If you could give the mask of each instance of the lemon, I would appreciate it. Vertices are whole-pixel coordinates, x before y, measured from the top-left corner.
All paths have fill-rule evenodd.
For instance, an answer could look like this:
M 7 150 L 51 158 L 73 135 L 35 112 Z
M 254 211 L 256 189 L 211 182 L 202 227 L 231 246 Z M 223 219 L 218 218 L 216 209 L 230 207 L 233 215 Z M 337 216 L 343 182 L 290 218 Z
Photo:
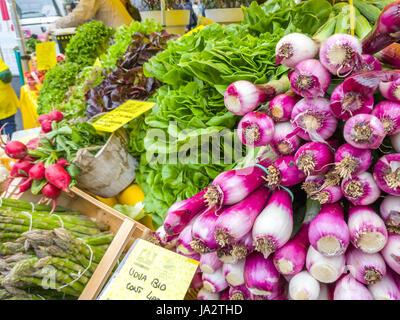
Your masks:
M 97 196 L 96 197 L 97 199 L 107 205 L 111 207 L 114 207 L 114 205 L 118 204 L 118 201 L 116 197 L 108 198 L 104 198 Z
M 118 203 L 121 204 L 132 205 L 132 206 L 144 200 L 145 196 L 143 191 L 140 186 L 136 184 L 132 184 L 132 185 L 128 187 L 122 192 L 117 196 Z

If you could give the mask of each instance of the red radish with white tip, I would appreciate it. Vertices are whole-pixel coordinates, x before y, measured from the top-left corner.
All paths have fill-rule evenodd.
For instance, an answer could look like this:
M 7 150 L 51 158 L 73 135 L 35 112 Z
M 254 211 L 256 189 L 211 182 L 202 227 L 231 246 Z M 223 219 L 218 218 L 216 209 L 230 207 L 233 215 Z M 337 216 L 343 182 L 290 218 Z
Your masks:
M 52 131 L 52 121 L 50 120 L 44 120 L 41 124 L 42 131 L 45 133 L 48 133 Z
M 57 198 L 58 198 L 61 192 L 61 190 L 50 183 L 48 183 L 42 188 L 41 193 L 42 195 L 50 199 L 52 199 L 53 203 L 51 213 L 55 211 L 56 205 Z
M 58 110 L 54 110 L 52 111 L 47 115 L 49 115 L 49 119 L 52 121 L 54 121 L 59 122 L 63 120 L 64 118 L 63 114 L 59 111 Z
M 65 192 L 69 192 L 69 185 L 71 181 L 71 177 L 70 176 L 65 170 L 63 167 L 57 164 L 53 164 L 48 166 L 45 170 L 45 177 L 47 181 L 55 186 Z

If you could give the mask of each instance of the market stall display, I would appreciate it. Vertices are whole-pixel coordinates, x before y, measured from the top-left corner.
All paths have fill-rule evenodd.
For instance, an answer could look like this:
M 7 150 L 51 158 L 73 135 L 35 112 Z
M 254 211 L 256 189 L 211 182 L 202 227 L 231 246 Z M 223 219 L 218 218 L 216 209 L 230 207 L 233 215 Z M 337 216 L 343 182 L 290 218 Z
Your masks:
M 55 245 L 66 248 L 62 240 L 96 227 L 80 221 L 69 231 L 56 229 L 54 214 L 66 215 L 57 204 L 60 195 L 71 192 L 77 184 L 127 221 L 137 220 L 156 230 L 150 241 L 200 263 L 191 285 L 200 300 L 346 300 L 400 299 L 399 278 L 399 161 L 400 109 L 398 59 L 399 1 L 360 0 L 335 2 L 316 0 L 301 2 L 268 0 L 260 6 L 255 2 L 242 8 L 243 22 L 224 26 L 215 23 L 201 27 L 181 37 L 170 34 L 154 21 L 135 22 L 114 31 L 94 21 L 80 27 L 66 49 L 66 59 L 47 72 L 39 97 L 41 135 L 27 143 L 2 139 L 2 149 L 16 162 L 11 169 L 5 196 L 32 194 L 46 202 L 53 202 L 37 220 L 24 216 L 21 209 L 14 217 L 0 215 L 0 222 L 4 220 L 4 236 L 11 249 L 28 251 L 28 255 L 16 268 L 12 257 L 5 258 L 3 287 L 5 298 L 38 298 L 19 290 L 41 275 L 40 253 Z M 96 286 L 86 297 L 95 298 L 108 277 L 80 279 L 71 283 L 62 264 L 59 285 L 68 290 L 66 298 L 78 297 L 88 284 Z M 83 243 L 93 235 L 79 236 L 61 255 L 78 253 L 72 262 L 79 264 L 76 257 L 89 258 Z M 119 251 L 112 256 L 114 263 L 119 257 Z M 110 263 L 105 274 L 114 267 Z M 37 212 L 28 212 L 34 218 Z M 138 237 L 148 233 L 140 231 Z

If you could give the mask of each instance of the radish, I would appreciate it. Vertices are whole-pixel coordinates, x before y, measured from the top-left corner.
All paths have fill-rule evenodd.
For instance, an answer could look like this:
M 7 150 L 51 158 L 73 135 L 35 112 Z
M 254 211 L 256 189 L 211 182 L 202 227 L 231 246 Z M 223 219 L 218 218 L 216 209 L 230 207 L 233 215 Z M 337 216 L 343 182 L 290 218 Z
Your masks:
M 18 188 L 19 186 L 18 192 L 15 191 L 11 194 L 14 195 L 18 195 L 30 189 L 30 188 L 32 184 L 32 180 L 28 178 L 25 178 L 19 183 Z
M 31 180 L 41 180 L 45 178 L 45 167 L 43 162 L 40 162 L 32 166 L 28 173 Z
M 66 159 L 62 158 L 60 158 L 60 159 L 56 161 L 56 165 L 57 164 L 63 167 L 64 169 L 67 165 L 71 165 Z
M 44 196 L 53 200 L 53 204 L 52 209 L 50 213 L 53 213 L 55 209 L 56 205 L 56 200 L 59 196 L 61 192 L 61 190 L 50 183 L 48 183 L 42 188 L 41 192 Z
M 42 115 L 41 115 L 38 117 L 38 121 L 41 125 L 44 121 L 46 121 L 50 120 L 50 118 L 49 114 L 44 114 Z
M 69 190 L 69 186 L 71 179 L 70 175 L 65 170 L 61 165 L 57 164 L 55 164 L 48 166 L 45 170 L 45 177 L 49 183 L 50 183 L 56 187 L 66 192 L 70 191 Z
M 50 120 L 44 120 L 41 124 L 42 131 L 45 133 L 51 132 L 52 130 L 52 121 Z
M 27 178 L 29 174 L 28 173 L 31 168 L 32 168 L 33 164 L 32 162 L 25 160 L 18 160 L 13 166 L 10 172 L 10 176 L 5 189 L 4 194 L 5 195 L 7 195 L 8 190 L 12 182 L 17 178 Z
M 27 142 L 26 146 L 28 150 L 35 150 L 39 145 L 39 143 L 40 137 L 39 137 L 31 139 Z
M 17 141 L 10 141 L 6 143 L 3 139 L 2 136 L 2 132 L 7 123 L 0 128 L 0 141 L 5 152 L 7 156 L 13 159 L 18 159 L 16 160 L 23 159 L 27 154 L 27 149 L 26 145 L 21 142 Z
M 63 120 L 64 116 L 62 115 L 64 114 L 57 110 L 55 110 L 51 112 L 48 115 L 50 120 L 53 121 L 59 122 Z

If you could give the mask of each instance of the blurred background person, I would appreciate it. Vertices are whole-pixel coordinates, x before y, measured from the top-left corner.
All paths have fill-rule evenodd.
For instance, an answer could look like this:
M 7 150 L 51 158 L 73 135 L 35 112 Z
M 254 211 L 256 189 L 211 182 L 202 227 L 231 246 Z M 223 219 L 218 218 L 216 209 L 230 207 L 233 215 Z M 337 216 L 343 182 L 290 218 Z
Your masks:
M 0 59 L 0 127 L 7 123 L 2 133 L 10 136 L 11 138 L 12 133 L 16 131 L 15 115 L 19 107 L 19 101 L 16 95 L 14 90 L 11 85 L 12 78 L 12 74 L 7 65 Z

